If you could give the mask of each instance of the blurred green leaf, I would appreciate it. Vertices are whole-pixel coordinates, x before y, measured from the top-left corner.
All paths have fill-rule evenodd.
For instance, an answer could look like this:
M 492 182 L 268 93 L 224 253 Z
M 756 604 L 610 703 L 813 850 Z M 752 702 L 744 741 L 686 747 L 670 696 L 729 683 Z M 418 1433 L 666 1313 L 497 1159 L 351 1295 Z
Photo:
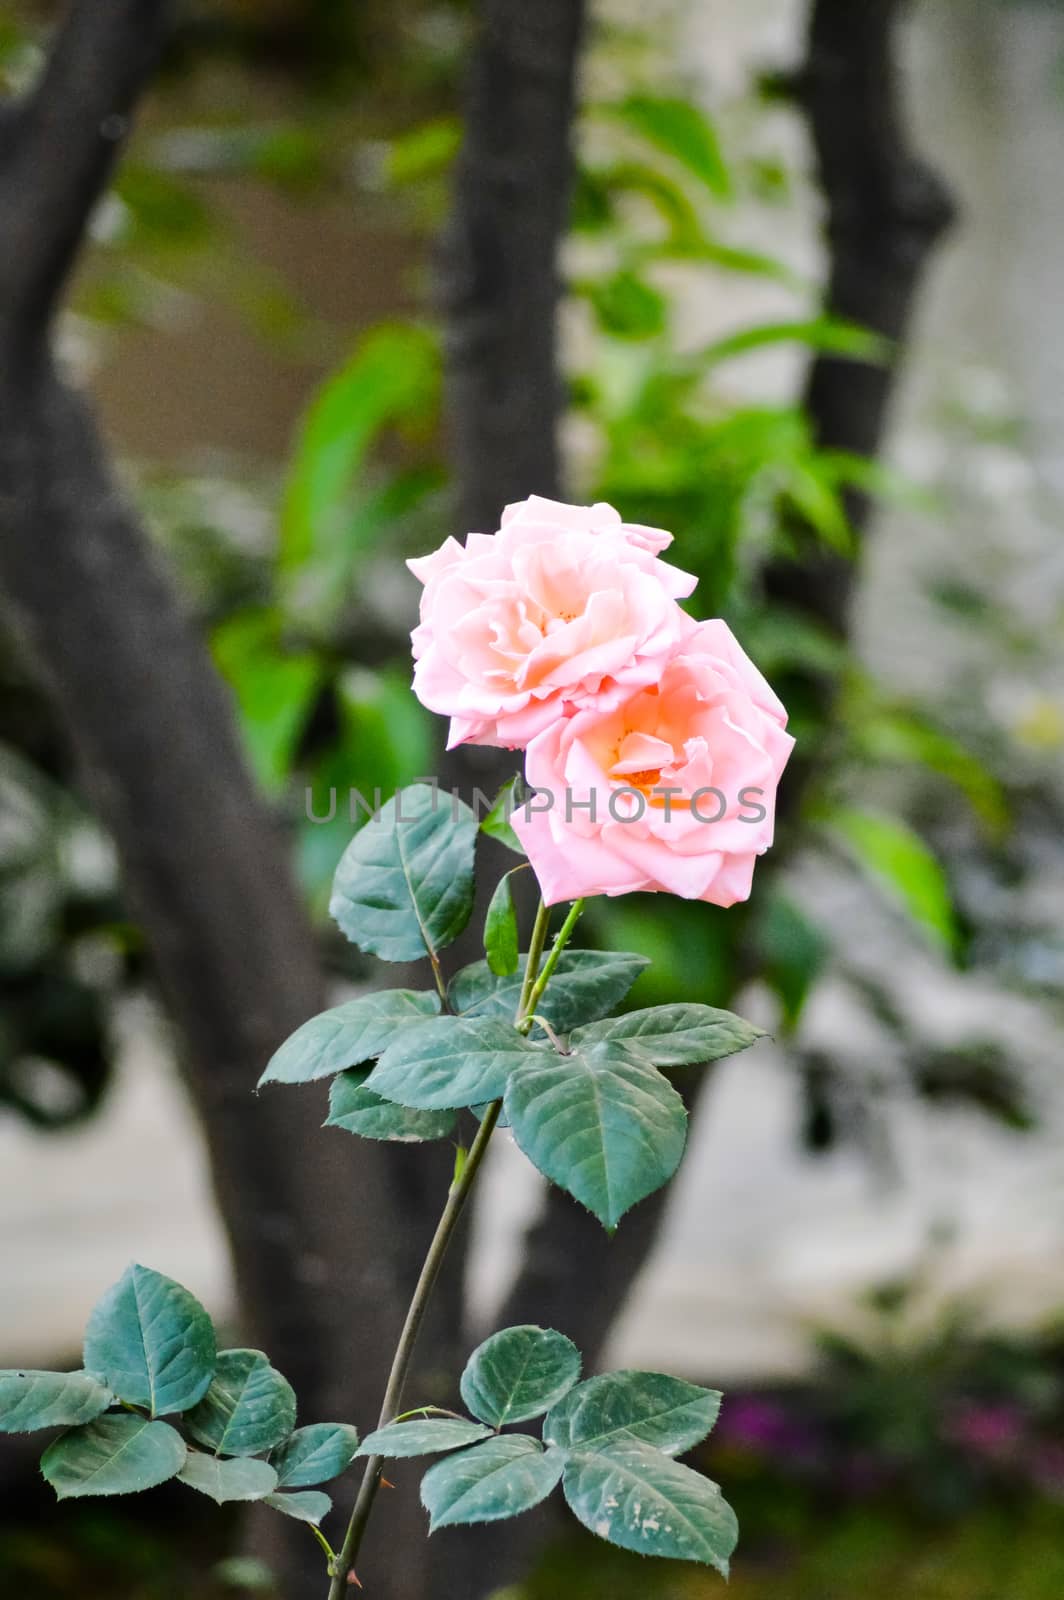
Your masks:
M 831 479 L 822 470 L 812 454 L 806 461 L 795 459 L 787 464 L 781 475 L 781 485 L 785 496 L 807 525 L 818 534 L 826 545 L 838 554 L 848 558 L 853 556 L 855 549 L 854 535 L 842 501 Z
M 868 811 L 838 808 L 823 820 L 826 830 L 846 846 L 852 855 L 899 900 L 912 918 L 949 952 L 956 950 L 958 936 L 948 884 L 943 870 L 925 843 L 905 824 L 894 818 Z
M 717 199 L 726 200 L 732 196 L 732 184 L 714 125 L 705 112 L 688 100 L 664 96 L 632 95 L 622 101 L 597 108 L 604 114 L 618 121 L 682 165 L 706 186 Z
M 711 234 L 682 184 L 657 167 L 631 159 L 581 168 L 574 197 L 573 227 L 579 231 L 596 233 L 618 224 L 625 226 L 624 243 L 635 261 L 674 259 L 710 264 L 725 271 L 782 281 L 804 290 L 811 287 L 784 262 L 758 251 L 725 242 Z M 665 226 L 665 236 L 650 243 L 635 243 L 631 229 L 617 217 L 617 202 L 627 196 L 640 198 L 652 206 Z
M 400 185 L 421 181 L 427 177 L 437 177 L 447 172 L 456 157 L 461 144 L 462 132 L 461 123 L 455 118 L 440 118 L 422 124 L 399 137 L 391 145 L 386 166 L 386 174 L 391 184 Z
M 572 286 L 588 298 L 603 331 L 616 337 L 628 339 L 647 339 L 662 332 L 667 324 L 668 305 L 666 298 L 643 278 L 630 270 L 622 269 L 609 277 Z
M 382 800 L 431 769 L 433 745 L 431 719 L 410 691 L 408 670 L 404 669 L 376 673 L 360 668 L 349 669 L 331 686 L 340 726 L 335 739 L 318 760 L 309 775 L 309 801 L 299 822 L 298 857 L 300 876 L 316 907 L 325 913 L 332 881 L 340 858 L 355 829 L 363 825 L 378 796 Z
M 211 643 L 218 666 L 235 694 L 242 733 L 258 780 L 268 792 L 278 790 L 287 779 L 297 744 L 324 678 L 324 665 L 318 657 L 307 651 L 286 651 L 282 641 L 279 616 L 273 611 L 246 611 L 233 616 L 215 630 Z
M 703 347 L 689 358 L 696 366 L 706 368 L 747 353 L 791 342 L 815 350 L 845 356 L 857 361 L 881 364 L 889 358 L 892 347 L 890 341 L 856 324 L 829 316 L 822 316 L 807 320 L 759 324 L 737 330 Z
M 328 174 L 332 162 L 331 133 L 327 126 L 318 127 L 297 121 L 279 122 L 258 125 L 243 123 L 222 127 L 195 126 L 172 128 L 150 141 L 149 149 L 156 172 L 161 168 L 195 177 L 248 176 L 261 178 L 284 188 L 303 190 L 317 186 Z
M 914 709 L 871 708 L 849 718 L 857 750 L 866 757 L 891 767 L 904 763 L 917 764 L 944 777 L 963 793 L 976 813 L 996 837 L 1001 837 L 1008 826 L 1010 813 L 1005 793 L 995 775 L 958 740 L 935 726 Z
M 214 230 L 211 211 L 190 186 L 153 167 L 128 163 L 123 165 L 116 179 L 115 191 L 127 214 L 127 228 L 131 230 L 137 243 L 151 247 L 185 249 L 205 243 Z
M 779 998 L 787 1026 L 792 1029 L 796 1027 L 813 986 L 825 967 L 830 951 L 830 941 L 793 901 L 777 892 L 760 901 L 754 932 L 760 972 Z
M 849 653 L 843 640 L 803 614 L 775 607 L 759 611 L 747 620 L 742 631 L 743 645 L 770 682 L 776 675 L 795 669 L 831 677 L 841 676 L 849 661 Z
M 365 553 L 382 529 L 378 518 L 359 521 L 354 494 L 372 444 L 387 425 L 423 426 L 435 416 L 441 379 L 437 339 L 426 330 L 409 325 L 381 325 L 363 339 L 351 360 L 322 386 L 305 415 L 295 445 L 282 507 L 281 569 L 292 607 L 299 613 L 326 620 L 333 615 L 350 580 L 355 559 Z

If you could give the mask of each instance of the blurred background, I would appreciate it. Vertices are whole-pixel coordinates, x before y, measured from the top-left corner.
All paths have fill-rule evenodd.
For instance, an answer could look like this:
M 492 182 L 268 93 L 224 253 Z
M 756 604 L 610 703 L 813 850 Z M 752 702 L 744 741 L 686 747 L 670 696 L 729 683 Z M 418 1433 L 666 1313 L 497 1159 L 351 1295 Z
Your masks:
M 701 614 L 723 614 L 789 705 L 800 751 L 786 783 L 779 842 L 746 907 L 726 912 L 643 896 L 595 908 L 589 937 L 654 958 L 631 1003 L 690 997 L 738 1007 L 774 1035 L 697 1086 L 692 1145 L 663 1212 L 647 1201 L 610 1242 L 540 1190 L 534 1172 L 500 1139 L 473 1222 L 465 1289 L 430 1355 L 521 1308 L 580 1337 L 595 1361 L 672 1370 L 727 1391 L 721 1421 L 699 1458 L 737 1508 L 743 1532 L 730 1593 L 759 1600 L 1048 1600 L 1064 1590 L 1064 918 L 1064 7 L 1056 0 L 595 0 L 549 0 L 534 17 L 516 1 L 217 0 L 183 9 L 52 332 L 64 369 L 88 394 L 132 505 L 223 681 L 251 779 L 232 799 L 275 823 L 330 999 L 374 981 L 371 967 L 327 923 L 328 882 L 352 828 L 342 797 L 440 770 L 439 730 L 409 694 L 408 637 L 418 593 L 402 564 L 530 492 L 612 501 L 626 518 L 672 529 L 677 563 L 698 573 Z M 246 1151 L 215 1132 L 210 1040 L 188 1036 L 171 966 L 159 994 L 154 911 L 84 767 L 76 715 L 4 625 L 0 653 L 0 1366 L 76 1363 L 86 1312 L 133 1257 L 186 1282 L 235 1332 L 271 1330 L 260 1278 L 297 1305 L 312 1241 L 285 1243 L 258 1275 L 242 1195 L 284 1186 L 282 1144 Z M 133 1503 L 53 1503 L 22 1440 L 0 1448 L 0 1591 L 20 1596 L 158 1600 L 275 1591 L 265 1553 L 232 1522 L 179 1488 Z M 366 1571 L 367 1591 L 388 1600 L 715 1595 L 716 1577 L 615 1552 L 538 1517 L 516 1553 L 484 1545 L 477 1579 Z M 0 92 L 32 91 L 58 10 L 26 1 L 0 12 Z M 410 1224 L 350 1246 L 392 1271 L 435 1207 L 399 1158 L 388 1170 Z M 309 1191 L 298 1223 L 341 1275 L 350 1239 Z M 97 638 L 154 633 L 119 585 Z M 354 1366 L 388 1321 L 374 1310 L 345 1331 Z M 227 893 L 224 846 L 201 837 L 204 887 Z M 451 775 L 491 788 L 508 770 L 476 751 Z M 377 1180 L 362 1147 L 342 1153 L 353 1186 Z M 344 1134 L 316 1134 L 334 1162 Z

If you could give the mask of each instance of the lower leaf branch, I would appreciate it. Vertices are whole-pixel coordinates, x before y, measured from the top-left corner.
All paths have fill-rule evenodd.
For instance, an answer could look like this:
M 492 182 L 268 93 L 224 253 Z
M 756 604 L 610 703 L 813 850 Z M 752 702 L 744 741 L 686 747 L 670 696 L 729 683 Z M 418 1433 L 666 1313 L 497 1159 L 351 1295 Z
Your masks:
M 424 1317 L 444 1259 L 475 1181 L 502 1111 L 501 1098 L 488 1106 L 465 1162 L 459 1163 L 443 1212 L 427 1254 L 406 1317 L 394 1357 L 377 1425 L 381 1429 L 399 1417 L 403 1391 Z M 515 1025 L 519 1027 L 531 1016 L 532 1008 L 544 992 L 584 904 L 576 901 L 560 928 L 541 974 L 540 967 L 549 927 L 549 911 L 541 899 L 532 933 Z M 341 1551 L 330 1558 L 328 1600 L 340 1600 L 347 1594 L 348 1576 L 358 1555 L 381 1482 L 384 1458 L 376 1455 L 368 1458 Z
M 394 1420 L 399 1412 L 404 1386 L 427 1307 L 445 1256 L 501 1113 L 502 1103 L 496 1100 L 486 1111 L 461 1173 L 451 1186 L 445 1207 L 422 1268 L 397 1347 L 377 1425 L 381 1429 Z M 337 1560 L 333 1564 L 328 1600 L 339 1600 L 347 1593 L 347 1575 L 358 1553 L 381 1481 L 383 1457 L 371 1456 L 367 1461 L 347 1532 Z

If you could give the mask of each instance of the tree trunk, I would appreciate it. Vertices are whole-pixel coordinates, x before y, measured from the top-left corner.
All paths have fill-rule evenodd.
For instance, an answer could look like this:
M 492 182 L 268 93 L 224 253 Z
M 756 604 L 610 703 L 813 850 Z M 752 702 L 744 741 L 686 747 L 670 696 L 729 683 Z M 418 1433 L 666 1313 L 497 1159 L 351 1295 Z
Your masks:
M 880 448 L 919 285 L 931 250 L 954 213 L 947 193 L 938 177 L 909 150 L 904 134 L 897 56 L 903 0 L 815 0 L 810 16 L 807 61 L 798 83 L 811 126 L 827 208 L 831 255 L 825 310 L 859 323 L 893 341 L 890 357 L 878 366 L 822 354 L 812 363 L 804 403 L 819 443 L 873 459 Z M 596 1255 L 591 1220 L 562 1193 L 550 1190 L 529 1235 L 526 1259 L 506 1302 L 505 1321 L 552 1318 L 580 1345 L 589 1369 L 598 1361 L 609 1333 L 655 1243 L 669 1197 L 665 1189 L 646 1199 L 624 1222 L 602 1256 Z M 772 563 L 764 574 L 765 596 L 825 625 L 845 640 L 859 563 L 826 553 L 810 538 L 803 541 L 799 559 Z M 785 821 L 796 817 L 817 756 L 814 749 L 799 749 L 781 789 L 779 815 Z M 833 681 L 818 680 L 805 688 L 822 722 L 828 721 L 836 690 Z M 849 495 L 848 513 L 858 533 L 867 527 L 872 507 L 866 494 Z M 779 872 L 788 859 L 785 839 L 760 867 L 757 892 L 764 895 L 767 874 Z M 693 1112 L 713 1074 L 705 1073 L 683 1085 Z M 745 920 L 735 912 L 738 938 Z
M 558 253 L 567 220 L 572 165 L 571 134 L 577 64 L 584 23 L 585 0 L 483 0 L 470 80 L 465 137 L 458 165 L 453 209 L 442 257 L 442 290 L 447 315 L 448 409 L 463 529 L 494 531 L 503 505 L 533 493 L 556 497 L 559 484 L 557 429 L 563 399 L 556 358 L 556 315 L 560 292 Z
M 422 1195 L 411 1206 L 404 1159 L 374 1144 L 321 1134 L 322 1107 L 310 1091 L 253 1095 L 258 1076 L 275 1045 L 325 1002 L 314 939 L 290 874 L 286 850 L 252 785 L 237 742 L 229 700 L 109 466 L 88 409 L 57 373 L 48 349 L 51 315 L 141 89 L 165 36 L 169 7 L 151 0 L 83 0 L 70 9 L 38 88 L 28 100 L 3 108 L 0 194 L 0 591 L 4 615 L 36 676 L 51 694 L 77 755 L 86 793 L 117 845 L 128 899 L 145 931 L 207 1141 L 216 1193 L 230 1240 L 245 1327 L 295 1383 L 304 1420 L 353 1419 L 365 1426 L 379 1404 L 410 1261 L 431 1225 Z M 392 1555 L 376 1590 L 384 1600 L 412 1600 L 421 1593 L 426 1552 L 420 1514 L 408 1495 L 391 1520 Z M 272 1526 L 290 1531 L 287 1594 L 316 1598 L 325 1587 L 306 1532 L 273 1517 Z

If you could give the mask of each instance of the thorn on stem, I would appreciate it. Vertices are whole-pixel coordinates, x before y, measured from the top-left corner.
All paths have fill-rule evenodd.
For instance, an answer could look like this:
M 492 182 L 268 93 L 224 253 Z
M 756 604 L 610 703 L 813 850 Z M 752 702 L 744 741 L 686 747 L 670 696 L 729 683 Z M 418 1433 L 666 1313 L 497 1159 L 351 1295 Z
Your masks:
M 382 1486 L 390 1489 L 394 1489 L 395 1485 L 385 1477 L 382 1474 L 380 1478 L 380 1482 Z
M 362 1591 L 363 1586 L 354 1569 L 348 1570 L 346 1581 L 348 1586 L 355 1587 Z

